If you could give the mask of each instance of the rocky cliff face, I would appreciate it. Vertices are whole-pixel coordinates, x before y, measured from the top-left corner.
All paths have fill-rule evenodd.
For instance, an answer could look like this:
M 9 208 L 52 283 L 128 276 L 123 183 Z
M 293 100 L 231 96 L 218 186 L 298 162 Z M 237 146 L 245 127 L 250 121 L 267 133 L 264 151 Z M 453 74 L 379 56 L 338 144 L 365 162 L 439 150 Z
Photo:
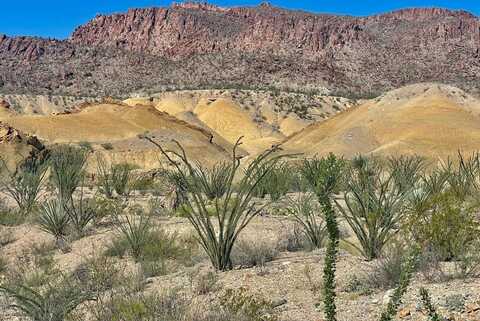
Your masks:
M 409 9 L 363 18 L 317 14 L 279 9 L 266 4 L 255 7 L 222 8 L 206 4 L 186 3 L 164 8 L 132 9 L 123 14 L 100 15 L 74 31 L 69 40 L 61 41 L 0 36 L 0 89 L 17 90 L 22 87 L 33 91 L 90 95 L 94 92 L 114 95 L 143 88 L 155 90 L 169 86 L 173 87 L 246 86 L 287 85 L 302 88 L 324 86 L 336 91 L 366 93 L 382 91 L 412 82 L 433 81 L 447 82 L 469 90 L 478 90 L 480 77 L 480 20 L 468 12 L 439 9 Z M 22 80 L 18 72 L 30 77 Z

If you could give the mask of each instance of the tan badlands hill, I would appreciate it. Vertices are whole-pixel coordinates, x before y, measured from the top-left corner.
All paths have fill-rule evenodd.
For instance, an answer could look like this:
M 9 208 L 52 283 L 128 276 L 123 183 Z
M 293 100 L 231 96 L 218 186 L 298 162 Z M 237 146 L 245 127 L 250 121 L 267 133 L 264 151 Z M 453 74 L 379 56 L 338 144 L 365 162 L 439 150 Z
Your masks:
M 340 114 L 324 122 L 313 124 L 286 140 L 284 147 L 288 151 L 305 153 L 309 155 L 317 154 L 321 155 L 331 152 L 351 157 L 357 154 L 381 154 L 385 155 L 400 154 L 419 154 L 433 159 L 444 158 L 454 154 L 459 150 L 466 153 L 480 150 L 480 102 L 471 96 L 456 88 L 448 86 L 435 84 L 420 84 L 405 87 L 390 92 L 374 100 Z
M 308 95 L 297 93 L 262 91 L 242 90 L 188 90 L 161 93 L 146 97 L 134 97 L 124 100 L 126 104 L 133 106 L 137 104 L 150 105 L 161 111 L 192 124 L 203 128 L 213 133 L 215 137 L 221 136 L 230 143 L 234 143 L 240 136 L 244 136 L 244 148 L 250 153 L 255 154 L 269 147 L 282 141 L 288 136 L 302 129 L 316 121 L 323 120 L 343 110 L 355 106 L 356 101 L 344 98 L 324 95 Z
M 138 105 L 134 107 L 121 104 L 109 103 L 111 104 L 93 104 L 76 113 L 56 115 L 22 115 L 4 112 L 0 114 L 1 121 L 20 131 L 34 135 L 47 145 L 59 143 L 76 143 L 87 142 L 91 144 L 95 151 L 103 153 L 112 158 L 117 162 L 127 161 L 146 169 L 158 167 L 158 150 L 150 143 L 140 139 L 138 135 L 147 132 L 154 136 L 156 140 L 168 148 L 173 148 L 172 139 L 178 140 L 186 149 L 189 156 L 207 164 L 225 159 L 230 154 L 231 146 L 219 137 L 210 142 L 210 132 L 177 119 L 150 106 L 144 106 Z M 105 149 L 102 145 L 109 143 L 113 147 Z

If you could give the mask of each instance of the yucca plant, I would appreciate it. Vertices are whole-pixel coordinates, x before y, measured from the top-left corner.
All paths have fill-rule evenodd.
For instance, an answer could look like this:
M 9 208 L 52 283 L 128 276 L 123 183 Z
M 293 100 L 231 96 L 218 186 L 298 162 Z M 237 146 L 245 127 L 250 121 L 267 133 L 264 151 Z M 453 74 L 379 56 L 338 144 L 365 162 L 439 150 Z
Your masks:
M 42 188 L 43 182 L 47 172 L 48 166 L 48 157 L 36 155 L 32 155 L 24 160 L 19 164 L 14 172 L 10 172 L 4 160 L 1 159 L 4 168 L 8 174 L 8 178 L 3 187 L 4 191 L 15 201 L 19 209 L 19 214 L 25 216 L 32 212 L 36 204 L 40 192 Z
M 201 170 L 189 161 L 183 148 L 177 141 L 176 144 L 180 152 L 167 150 L 148 136 L 143 137 L 158 147 L 161 153 L 175 169 L 179 184 L 186 187 L 186 193 L 183 208 L 187 217 L 196 231 L 200 243 L 206 252 L 215 268 L 222 271 L 231 269 L 233 266 L 231 258 L 231 253 L 234 245 L 240 234 L 245 228 L 268 204 L 259 207 L 252 199 L 254 190 L 283 156 L 272 154 L 278 149 L 275 147 L 262 153 L 247 165 L 243 175 L 239 180 L 234 188 L 234 180 L 241 166 L 240 158 L 237 153 L 238 149 L 241 144 L 241 137 L 234 146 L 230 166 L 223 166 L 223 174 L 228 177 L 222 184 L 223 196 L 210 201 L 205 192 L 204 184 L 208 185 L 210 190 L 213 184 L 207 177 L 210 170 L 205 168 Z M 212 201 L 213 205 L 208 206 Z
M 111 198 L 113 197 L 115 192 L 119 195 L 128 196 L 133 177 L 132 173 L 133 169 L 132 165 L 125 163 L 116 164 L 112 164 L 108 166 L 104 158 L 99 154 L 97 157 L 97 172 L 100 190 L 106 197 Z
M 68 203 L 64 208 L 68 216 L 70 224 L 78 237 L 84 236 L 87 228 L 97 217 L 97 210 L 94 199 L 84 199 L 83 187 L 80 187 L 80 195 L 78 200 L 72 200 L 69 205 Z
M 52 180 L 56 188 L 58 204 L 62 206 L 69 219 L 69 220 L 78 236 L 83 236 L 85 228 L 95 218 L 95 213 L 93 209 L 86 204 L 83 195 L 83 185 L 85 177 L 85 168 L 89 152 L 85 149 L 67 145 L 63 145 L 58 147 L 52 152 L 51 163 Z M 80 188 L 81 194 L 79 200 L 74 200 L 74 193 Z
M 338 249 L 339 238 L 340 234 L 336 214 L 332 202 L 333 194 L 339 191 L 343 182 L 344 176 L 345 161 L 336 157 L 335 155 L 329 153 L 329 156 L 321 159 L 317 158 L 304 160 L 303 164 L 300 170 L 303 177 L 317 197 L 325 219 L 328 236 L 329 241 L 327 245 L 324 263 L 323 284 L 323 298 L 325 319 L 328 321 L 336 321 L 336 304 L 335 302 L 336 294 L 335 290 L 336 286 L 335 280 L 336 266 L 336 260 Z
M 346 190 L 344 195 L 345 207 L 336 201 L 337 207 L 357 237 L 359 245 L 351 243 L 366 259 L 371 260 L 379 257 L 384 247 L 399 229 L 401 223 L 407 211 L 408 201 L 419 177 L 418 172 L 421 168 L 416 161 L 409 161 L 407 158 L 389 161 L 386 166 L 377 158 L 366 158 L 359 156 L 353 161 L 347 174 L 349 178 L 346 182 Z
M 441 165 L 441 169 L 447 178 L 449 189 L 455 194 L 457 198 L 463 200 L 476 194 L 480 188 L 480 183 L 478 180 L 480 172 L 480 157 L 478 153 L 468 157 L 463 156 L 459 151 L 458 156 L 458 165 L 456 165 L 449 158 L 446 163 Z
M 119 232 L 120 238 L 124 240 L 127 243 L 133 258 L 138 261 L 142 258 L 143 252 L 146 246 L 150 241 L 152 237 L 153 233 L 152 232 L 153 228 L 151 220 L 151 217 L 144 214 L 136 215 L 135 216 L 125 215 L 122 220 L 117 214 L 117 221 L 116 226 Z
M 82 148 L 66 145 L 61 145 L 53 150 L 51 158 L 51 170 L 52 180 L 57 190 L 59 200 L 66 206 L 70 205 L 73 200 L 73 195 L 77 188 L 83 181 L 85 173 L 85 167 L 88 156 L 88 151 Z
M 69 218 L 63 205 L 59 201 L 55 200 L 51 200 L 46 202 L 40 207 L 40 211 L 37 220 L 37 224 L 40 229 L 50 234 L 55 237 L 58 246 L 61 244 L 68 233 Z
M 83 291 L 80 286 L 64 281 L 57 284 L 49 285 L 42 291 L 25 286 L 20 286 L 12 288 L 0 285 L 0 291 L 15 302 L 8 307 L 19 311 L 28 318 L 33 321 L 62 321 L 66 320 L 78 306 L 85 302 L 93 299 L 92 295 Z
M 217 198 L 221 198 L 227 191 L 228 181 L 230 177 L 231 164 L 225 162 L 221 162 L 215 165 L 211 168 L 207 168 L 204 166 L 202 166 L 198 161 L 194 169 L 197 173 L 198 182 L 205 195 L 209 200 L 213 200 Z
M 297 224 L 300 226 L 303 233 L 308 240 L 312 248 L 322 248 L 326 234 L 326 230 L 325 221 L 322 217 L 321 208 L 313 195 L 307 192 L 302 194 L 297 197 L 288 197 L 285 203 L 285 208 L 288 214 L 292 216 Z

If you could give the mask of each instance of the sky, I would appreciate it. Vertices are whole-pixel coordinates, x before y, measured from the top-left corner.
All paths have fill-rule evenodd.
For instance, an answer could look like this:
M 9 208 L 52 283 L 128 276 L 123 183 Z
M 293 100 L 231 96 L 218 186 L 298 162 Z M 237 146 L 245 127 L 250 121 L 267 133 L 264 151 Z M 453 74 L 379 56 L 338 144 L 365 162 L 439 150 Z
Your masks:
M 98 14 L 107 14 L 125 11 L 129 8 L 135 8 L 156 6 L 158 7 L 170 5 L 171 0 L 0 0 L 0 11 L 2 15 L 0 21 L 0 34 L 6 34 L 10 36 L 21 35 L 36 36 L 63 39 L 68 37 L 77 26 L 87 22 Z M 271 5 L 320 13 L 342 14 L 360 16 L 391 11 L 396 9 L 412 7 L 440 7 L 467 10 L 480 17 L 480 0 L 270 0 Z M 222 6 L 257 5 L 262 0 L 210 0 L 209 3 Z

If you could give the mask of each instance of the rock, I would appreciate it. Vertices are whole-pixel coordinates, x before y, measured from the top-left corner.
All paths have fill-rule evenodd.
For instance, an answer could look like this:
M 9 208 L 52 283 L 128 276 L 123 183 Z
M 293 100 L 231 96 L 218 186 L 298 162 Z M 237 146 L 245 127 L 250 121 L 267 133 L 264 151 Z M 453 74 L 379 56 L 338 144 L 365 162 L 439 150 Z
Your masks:
M 401 318 L 405 318 L 410 316 L 411 314 L 411 312 L 409 308 L 404 308 L 399 311 L 398 316 Z
M 391 289 L 387 291 L 384 295 L 382 300 L 382 304 L 385 306 L 388 305 L 394 292 L 394 289 Z
M 368 17 L 339 16 L 286 10 L 269 5 L 224 8 L 202 3 L 185 3 L 162 8 L 131 9 L 124 13 L 97 16 L 89 22 L 78 27 L 68 40 L 0 36 L 0 55 L 6 63 L 0 65 L 0 74 L 7 87 L 17 90 L 53 91 L 74 94 L 92 92 L 100 94 L 117 95 L 134 90 L 139 82 L 146 88 L 163 83 L 189 86 L 202 84 L 237 83 L 252 85 L 277 85 L 324 87 L 345 92 L 366 93 L 378 92 L 409 83 L 431 81 L 448 82 L 466 89 L 480 89 L 480 64 L 478 58 L 480 50 L 480 20 L 468 12 L 434 8 L 407 9 Z M 208 55 L 212 64 L 202 64 L 201 60 Z M 416 68 L 405 68 L 414 59 Z M 45 70 L 59 70 L 46 75 Z M 179 62 L 172 68 L 172 60 Z M 223 66 L 220 73 L 217 66 Z
M 465 310 L 467 313 L 471 313 L 475 312 L 480 311 L 480 304 L 478 303 L 470 303 L 466 305 Z
M 10 109 L 11 106 L 10 106 L 9 102 L 3 99 L 0 99 L 0 108 Z
M 287 300 L 285 298 L 282 298 L 278 299 L 272 300 L 271 306 L 273 307 L 271 308 L 275 308 L 283 305 L 287 303 Z

